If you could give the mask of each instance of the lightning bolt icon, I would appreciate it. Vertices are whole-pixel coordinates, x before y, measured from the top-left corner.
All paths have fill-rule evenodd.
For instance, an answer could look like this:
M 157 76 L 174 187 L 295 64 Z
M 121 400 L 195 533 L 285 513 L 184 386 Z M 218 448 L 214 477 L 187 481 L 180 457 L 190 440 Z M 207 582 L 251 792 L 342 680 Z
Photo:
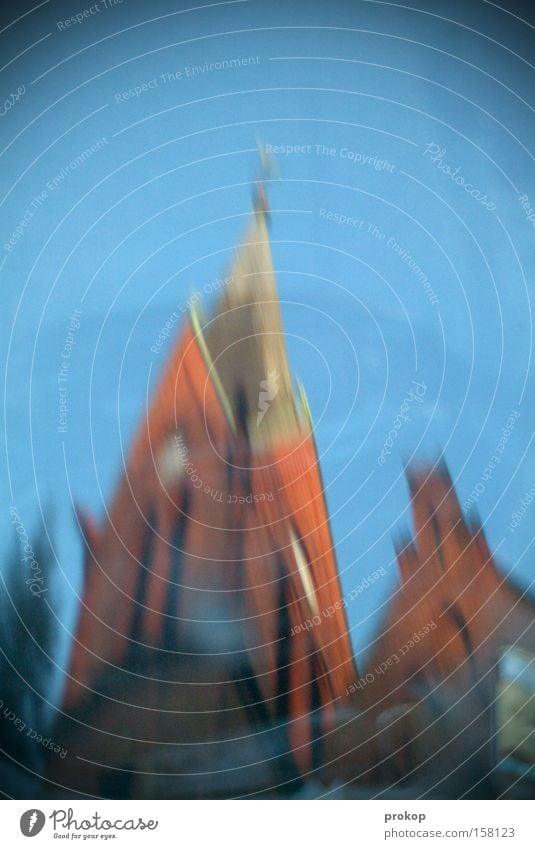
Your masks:
M 32 831 L 37 820 L 37 815 L 36 811 L 33 811 L 30 817 L 29 823 L 29 827 L 28 830 L 30 834 Z

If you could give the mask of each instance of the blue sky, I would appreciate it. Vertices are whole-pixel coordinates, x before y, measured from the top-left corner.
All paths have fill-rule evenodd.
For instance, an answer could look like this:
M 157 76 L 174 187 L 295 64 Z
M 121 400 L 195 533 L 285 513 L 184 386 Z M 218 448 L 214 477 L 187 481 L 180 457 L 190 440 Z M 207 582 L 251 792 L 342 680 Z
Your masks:
M 80 580 L 80 549 L 72 519 L 73 499 L 101 516 L 121 472 L 122 458 L 173 340 L 157 355 L 150 350 L 170 313 L 197 289 L 225 274 L 250 212 L 257 139 L 285 149 L 277 157 L 281 178 L 270 185 L 273 250 L 293 371 L 304 382 L 311 404 L 345 593 L 381 565 L 388 573 L 347 608 L 355 646 L 362 653 L 378 625 L 395 578 L 391 535 L 410 522 L 401 458 L 428 458 L 443 450 L 463 502 L 481 481 L 513 410 L 519 413 L 495 468 L 478 495 L 477 507 L 500 562 L 525 586 L 533 580 L 533 505 L 513 532 L 507 526 L 535 480 L 533 438 L 534 388 L 531 362 L 535 232 L 527 205 L 535 206 L 533 91 L 533 39 L 520 19 L 483 3 L 419 3 L 413 8 L 379 2 L 270 3 L 248 0 L 196 8 L 160 0 L 147 5 L 126 0 L 66 26 L 66 19 L 92 6 L 47 3 L 3 32 L 9 64 L 1 73 L 5 98 L 20 92 L 2 117 L 2 245 L 0 263 L 4 307 L 0 316 L 6 435 L 0 474 L 5 482 L 4 551 L 10 546 L 8 505 L 13 502 L 31 529 L 44 509 L 54 506 L 51 531 L 62 572 L 63 622 L 70 629 Z M 59 432 L 58 375 L 74 309 L 81 311 L 68 364 L 66 432 Z M 422 398 L 413 399 L 385 464 L 377 459 L 414 380 L 426 387 Z M 521 4 L 507 8 L 522 17 Z

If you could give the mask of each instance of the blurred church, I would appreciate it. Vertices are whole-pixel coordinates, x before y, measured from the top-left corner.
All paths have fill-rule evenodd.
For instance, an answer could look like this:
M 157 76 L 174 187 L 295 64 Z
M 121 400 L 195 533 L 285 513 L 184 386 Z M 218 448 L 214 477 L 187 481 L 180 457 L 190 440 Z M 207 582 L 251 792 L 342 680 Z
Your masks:
M 269 213 L 263 182 L 258 180 L 250 221 L 214 309 L 208 315 L 197 303 L 184 323 L 136 436 L 103 525 L 78 511 L 85 547 L 84 588 L 63 697 L 51 733 L 67 754 L 47 752 L 45 793 L 52 797 L 157 798 L 315 797 L 352 798 L 399 798 L 522 797 L 533 793 L 535 753 L 534 606 L 529 596 L 504 578 L 489 549 L 481 525 L 464 517 L 444 462 L 407 469 L 415 530 L 396 542 L 400 581 L 364 669 L 356 669 L 309 408 L 303 387 L 293 387 L 269 243 Z M 17 751 L 4 765 L 12 780 L 22 755 Z M 2 721 L 2 741 L 14 732 Z

